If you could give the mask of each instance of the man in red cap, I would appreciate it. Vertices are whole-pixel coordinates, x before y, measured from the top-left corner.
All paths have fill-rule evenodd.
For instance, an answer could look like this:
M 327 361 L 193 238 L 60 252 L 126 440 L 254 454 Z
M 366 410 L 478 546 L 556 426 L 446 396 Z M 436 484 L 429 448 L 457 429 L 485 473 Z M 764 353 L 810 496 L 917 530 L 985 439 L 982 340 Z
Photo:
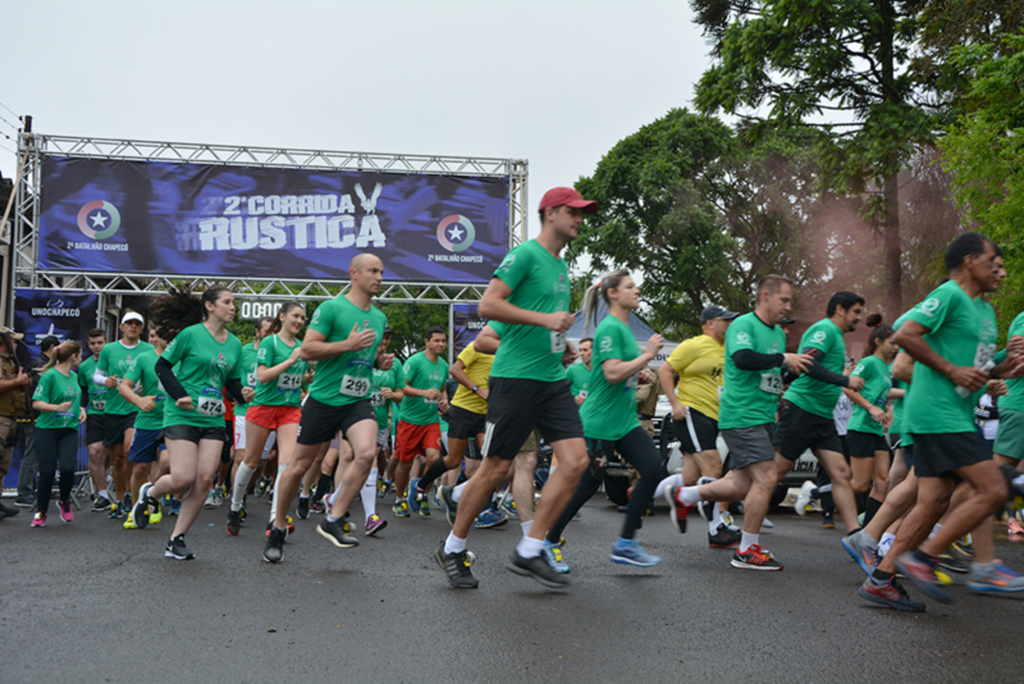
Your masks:
M 559 456 L 559 467 L 547 480 L 533 523 L 524 524 L 524 533 L 507 567 L 515 573 L 532 578 L 550 588 L 562 588 L 569 582 L 566 576 L 555 573 L 542 556 L 545 535 L 569 503 L 588 461 L 578 409 L 561 364 L 567 348 L 566 334 L 575 317 L 569 312 L 570 282 L 566 262 L 559 256 L 563 248 L 578 235 L 584 213 L 596 213 L 598 203 L 586 200 L 572 188 L 559 187 L 546 192 L 540 203 L 541 230 L 538 237 L 511 249 L 494 274 L 480 302 L 478 311 L 498 329 L 501 339 L 491 372 L 482 465 L 461 491 L 444 488 L 441 495 L 450 513 L 457 510 L 452 532 L 433 554 L 452 585 L 458 588 L 476 588 L 479 584 L 470 571 L 466 548 L 467 533 L 495 487 L 505 479 L 517 453 L 535 426 Z

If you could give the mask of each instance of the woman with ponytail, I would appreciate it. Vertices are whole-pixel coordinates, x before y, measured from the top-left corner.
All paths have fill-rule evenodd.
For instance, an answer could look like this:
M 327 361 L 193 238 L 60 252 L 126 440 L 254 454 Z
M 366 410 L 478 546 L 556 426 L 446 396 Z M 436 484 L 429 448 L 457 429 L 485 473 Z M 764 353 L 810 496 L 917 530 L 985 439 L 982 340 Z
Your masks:
M 637 374 L 653 360 L 663 345 L 662 335 L 652 335 L 642 353 L 628 324 L 630 313 L 639 307 L 639 290 L 627 270 L 616 270 L 586 291 L 584 299 L 585 335 L 596 318 L 599 295 L 609 307 L 609 313 L 597 327 L 594 336 L 588 395 L 580 410 L 585 437 L 598 445 L 592 454 L 590 467 L 580 480 L 572 500 L 560 519 L 547 535 L 547 545 L 557 545 L 566 525 L 599 488 L 604 475 L 601 455 L 618 453 L 639 471 L 641 478 L 633 489 L 620 536 L 612 547 L 611 558 L 613 562 L 643 567 L 657 565 L 661 559 L 646 552 L 634 537 L 644 514 L 650 506 L 659 478 L 661 460 L 656 446 L 638 420 L 636 405 Z M 563 561 L 555 571 L 568 572 L 568 567 Z
M 86 410 L 81 405 L 82 392 L 76 372 L 72 370 L 82 364 L 81 346 L 75 341 L 65 341 L 56 349 L 45 368 L 33 395 L 33 408 L 41 413 L 35 424 L 35 446 L 38 457 L 39 479 L 37 493 L 37 511 L 31 522 L 32 528 L 45 526 L 53 484 L 58 468 L 60 472 L 60 495 L 58 503 L 61 519 L 66 523 L 73 522 L 73 513 L 70 498 L 74 477 L 79 438 L 79 424 L 86 421 Z

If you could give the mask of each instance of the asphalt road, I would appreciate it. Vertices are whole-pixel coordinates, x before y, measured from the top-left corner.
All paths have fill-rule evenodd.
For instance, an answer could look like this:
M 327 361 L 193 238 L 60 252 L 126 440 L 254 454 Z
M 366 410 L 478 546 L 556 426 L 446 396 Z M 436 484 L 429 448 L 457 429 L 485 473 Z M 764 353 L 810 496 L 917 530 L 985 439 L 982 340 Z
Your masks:
M 1024 617 L 1024 601 L 975 595 L 957 586 L 951 607 L 930 602 L 925 614 L 903 614 L 866 604 L 854 594 L 864 575 L 839 546 L 840 530 L 822 530 L 817 517 L 798 518 L 789 510 L 771 514 L 777 526 L 761 539 L 786 566 L 779 574 L 731 569 L 729 551 L 708 549 L 699 518 L 685 536 L 673 531 L 663 506 L 639 533 L 649 551 L 664 556 L 662 565 L 646 570 L 612 564 L 607 557 L 622 516 L 599 494 L 567 530 L 566 559 L 573 567 L 570 591 L 552 592 L 503 568 L 519 534 L 518 524 L 472 533 L 468 546 L 479 555 L 474 570 L 482 585 L 475 592 L 451 589 L 430 555 L 449 529 L 440 511 L 430 519 L 395 520 L 387 509 L 388 529 L 354 549 L 338 550 L 313 532 L 318 516 L 298 523 L 280 566 L 261 561 L 267 500 L 251 502 L 249 523 L 235 539 L 224 533 L 225 507 L 203 511 L 187 540 L 199 558 L 187 563 L 163 558 L 162 549 L 171 526 L 169 518 L 155 528 L 128 532 L 104 514 L 82 512 L 67 526 L 52 512 L 46 528 L 31 530 L 27 513 L 0 522 L 2 581 L 0 585 L 0 682 L 477 682 L 575 682 L 1020 681 L 1019 628 Z M 1024 571 L 1024 548 L 1000 538 L 997 553 L 1012 566 Z

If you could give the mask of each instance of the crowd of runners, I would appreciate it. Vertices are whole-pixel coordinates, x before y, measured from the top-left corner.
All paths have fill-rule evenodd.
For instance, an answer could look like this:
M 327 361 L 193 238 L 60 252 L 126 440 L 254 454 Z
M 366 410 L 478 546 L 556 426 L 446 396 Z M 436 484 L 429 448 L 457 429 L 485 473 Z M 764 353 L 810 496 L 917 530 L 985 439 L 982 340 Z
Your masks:
M 912 612 L 926 609 L 896 581 L 900 574 L 931 599 L 949 603 L 949 572 L 965 573 L 970 589 L 993 593 L 1024 592 L 1024 578 L 994 557 L 993 518 L 1024 486 L 1024 383 L 1024 313 L 1012 321 L 1005 350 L 997 350 L 997 322 L 985 295 L 996 291 L 1005 273 L 999 248 L 979 233 L 966 233 L 953 240 L 944 256 L 950 277 L 890 326 L 869 315 L 871 331 L 862 359 L 851 364 L 843 336 L 861 324 L 867 302 L 854 292 L 835 292 L 822 319 L 805 331 L 794 353 L 787 353 L 783 322 L 792 309 L 793 285 L 780 274 L 760 279 L 753 311 L 742 315 L 713 304 L 701 313 L 702 334 L 680 344 L 654 376 L 648 368 L 664 344 L 656 334 L 640 349 L 627 321 L 640 302 L 638 285 L 626 270 L 609 272 L 585 294 L 586 337 L 576 349 L 565 337 L 571 325 L 569 272 L 560 254 L 597 206 L 569 188 L 554 188 L 540 202 L 541 234 L 508 252 L 478 304 L 488 323 L 450 368 L 444 358 L 448 338 L 441 327 L 425 331 L 424 349 L 401 364 L 389 350 L 391 330 L 374 300 L 387 265 L 370 253 L 352 259 L 347 293 L 318 306 L 308 321 L 305 305 L 292 301 L 256 324 L 256 341 L 245 346 L 226 327 L 236 316 L 233 293 L 222 287 L 160 295 L 150 309 L 149 342 L 142 341 L 143 316 L 129 311 L 120 322 L 121 338 L 108 344 L 102 329 L 89 332 L 90 358 L 71 340 L 57 346 L 33 394 L 40 478 L 33 527 L 46 525 L 53 483 L 60 472 L 57 508 L 62 521 L 72 521 L 71 493 L 80 423 L 85 422 L 95 505 L 129 529 L 144 528 L 171 514 L 174 524 L 163 553 L 180 561 L 196 557 L 184 539 L 202 509 L 227 502 L 225 532 L 236 537 L 246 526 L 266 533 L 263 560 L 280 564 L 296 516 L 324 515 L 316 533 L 338 548 L 354 547 L 388 525 L 375 507 L 393 497 L 393 517 L 428 516 L 439 506 L 453 529 L 433 549 L 434 560 L 454 588 L 477 588 L 467 541 L 470 531 L 518 519 L 523 533 L 506 567 L 553 589 L 567 586 L 571 570 L 562 549 L 566 527 L 601 486 L 609 457 L 617 454 L 636 471 L 621 529 L 611 545 L 611 561 L 648 568 L 661 562 L 636 539 L 643 518 L 658 497 L 670 503 L 672 526 L 685 533 L 694 508 L 707 525 L 709 547 L 731 550 L 734 568 L 777 572 L 784 567 L 758 537 L 778 481 L 808 449 L 821 463 L 820 478 L 803 485 L 795 507 L 801 516 L 818 499 L 824 527 L 834 526 L 833 510 L 846 528 L 841 543 L 868 575 L 857 594 L 869 601 Z M 638 377 L 662 386 L 671 404 L 672 428 L 684 455 L 682 472 L 662 479 L 662 458 L 637 406 Z M 977 429 L 974 410 L 983 394 L 998 396 L 1000 427 L 990 446 Z M 270 520 L 253 524 L 246 502 L 264 494 L 271 496 Z M 542 486 L 536 470 L 541 439 L 554 453 Z M 742 501 L 742 530 L 733 525 L 728 504 Z M 600 298 L 610 313 L 593 327 Z M 728 448 L 727 473 L 718 446 L 719 436 Z M 114 491 L 106 484 L 108 452 Z M 358 497 L 363 515 L 351 518 Z

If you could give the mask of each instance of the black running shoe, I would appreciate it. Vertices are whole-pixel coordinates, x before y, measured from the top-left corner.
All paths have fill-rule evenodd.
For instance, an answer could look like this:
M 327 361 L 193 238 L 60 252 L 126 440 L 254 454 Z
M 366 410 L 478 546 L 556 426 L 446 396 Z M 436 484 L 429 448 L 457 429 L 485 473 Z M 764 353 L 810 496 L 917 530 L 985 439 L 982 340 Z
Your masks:
M 283 529 L 273 528 L 268 538 L 263 555 L 264 561 L 270 563 L 280 563 L 283 559 L 283 548 L 287 534 L 287 531 Z
M 228 519 L 226 525 L 226 531 L 231 536 L 236 536 L 240 533 L 241 517 L 241 511 L 229 511 Z
M 113 503 L 104 496 L 98 496 L 95 500 L 91 508 L 91 512 L 109 512 Z
M 453 554 L 448 554 L 444 552 L 445 541 L 442 541 L 435 551 L 434 558 L 438 565 L 444 571 L 449 582 L 453 587 L 464 589 L 474 589 L 478 587 L 478 581 L 473 575 L 470 569 L 471 561 L 468 557 L 466 551 Z
M 532 578 L 547 588 L 558 589 L 565 588 L 569 583 L 569 579 L 566 575 L 556 573 L 541 555 L 531 558 L 525 558 L 515 551 L 506 567 L 511 571 L 519 575 Z
M 454 487 L 441 487 L 440 497 L 445 509 L 446 520 L 447 520 L 450 526 L 454 527 L 457 516 L 458 507 L 458 503 L 452 499 L 452 494 Z
M 737 547 L 742 539 L 742 533 L 731 529 L 723 523 L 717 529 L 714 535 L 709 533 L 708 538 L 710 548 L 723 548 L 728 549 Z
M 325 520 L 316 527 L 318 534 L 326 539 L 339 548 L 350 548 L 359 545 L 358 540 L 350 534 L 350 525 L 346 519 L 341 519 L 331 522 Z
M 170 539 L 165 546 L 165 557 L 172 558 L 176 560 L 191 560 L 195 558 L 195 554 L 189 550 L 185 544 L 184 535 L 180 535 Z
M 300 495 L 297 509 L 298 515 L 300 519 L 308 519 L 310 512 L 310 497 L 301 497 Z
M 147 482 L 142 485 L 140 489 L 140 493 L 138 501 L 131 510 L 133 521 L 138 529 L 144 529 L 148 524 L 148 511 L 150 503 L 149 491 L 154 484 Z

